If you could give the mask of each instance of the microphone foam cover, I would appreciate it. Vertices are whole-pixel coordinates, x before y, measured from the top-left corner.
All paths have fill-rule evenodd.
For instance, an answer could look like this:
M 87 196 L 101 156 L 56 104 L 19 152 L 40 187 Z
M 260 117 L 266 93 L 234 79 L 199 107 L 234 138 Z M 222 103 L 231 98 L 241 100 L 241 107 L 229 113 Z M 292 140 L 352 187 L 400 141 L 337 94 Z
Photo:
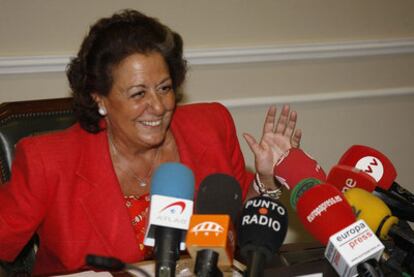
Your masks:
M 320 180 L 321 182 L 325 182 L 326 178 L 326 174 L 318 163 L 309 155 L 300 149 L 296 148 L 291 148 L 277 163 L 274 168 L 274 174 L 278 181 L 289 189 L 292 189 L 304 179 L 308 178 L 312 178 Z
M 293 209 L 296 210 L 296 206 L 297 202 L 304 192 L 316 185 L 321 184 L 321 181 L 317 179 L 313 178 L 306 178 L 298 183 L 292 190 L 290 196 L 290 203 Z
M 345 165 L 335 165 L 331 170 L 328 175 L 327 180 L 328 183 L 333 185 L 338 188 L 341 192 L 345 192 L 347 190 L 351 188 L 357 187 L 365 190 L 371 193 L 376 188 L 377 184 L 374 178 L 369 175 L 361 170 L 351 166 Z
M 389 231 L 393 225 L 398 223 L 398 218 L 392 216 L 391 211 L 385 203 L 381 199 L 366 191 L 362 189 L 358 188 L 348 189 L 344 194 L 344 196 L 353 208 L 356 215 L 358 219 L 363 219 L 374 232 L 382 239 L 387 239 Z
M 330 236 L 343 229 L 356 221 L 356 218 L 351 207 L 336 187 L 328 184 L 321 184 L 313 187 L 305 192 L 297 202 L 297 210 L 298 216 L 305 228 L 307 230 L 319 241 L 326 246 Z
M 233 177 L 226 174 L 216 173 L 218 174 L 212 174 L 206 177 L 201 183 L 198 190 L 195 206 L 195 214 L 229 214 L 234 225 L 235 224 L 242 205 L 242 193 L 241 188 L 237 180 Z
M 180 163 L 164 163 L 159 166 L 155 171 L 152 177 L 151 184 L 151 188 L 150 195 L 160 195 L 170 197 L 180 198 L 189 200 L 193 200 L 194 196 L 194 177 L 193 173 L 189 168 L 184 165 Z
M 238 238 L 238 243 L 240 247 L 241 254 L 246 260 L 248 257 L 250 252 L 261 251 L 266 256 L 266 260 L 270 261 L 275 252 L 280 248 L 286 236 L 288 224 L 288 217 L 286 208 L 279 202 L 271 198 L 260 196 L 258 197 L 252 198 L 245 202 L 240 219 Z
M 378 186 L 384 189 L 388 190 L 396 178 L 397 177 L 397 173 L 395 168 L 389 159 L 383 154 L 375 149 L 367 146 L 359 145 L 353 145 L 343 154 L 338 163 L 340 164 L 347 165 L 360 169 L 368 174 L 374 178 L 378 182 Z

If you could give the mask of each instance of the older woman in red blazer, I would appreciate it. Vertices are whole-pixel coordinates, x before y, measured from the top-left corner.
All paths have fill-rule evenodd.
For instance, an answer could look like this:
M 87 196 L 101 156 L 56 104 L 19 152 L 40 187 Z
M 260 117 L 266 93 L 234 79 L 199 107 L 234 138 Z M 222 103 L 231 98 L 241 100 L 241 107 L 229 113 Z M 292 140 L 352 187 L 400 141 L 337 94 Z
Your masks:
M 67 74 L 73 92 L 75 112 L 78 118 L 78 123 L 64 131 L 24 139 L 17 144 L 10 183 L 0 189 L 0 260 L 13 260 L 35 232 L 40 236 L 34 274 L 47 274 L 81 270 L 84 266 L 85 255 L 90 253 L 116 257 L 126 262 L 136 262 L 151 256 L 151 249 L 143 245 L 145 226 L 148 214 L 150 179 L 155 168 L 165 162 L 180 162 L 188 166 L 194 173 L 196 180 L 196 189 L 201 180 L 208 175 L 219 172 L 228 174 L 236 178 L 242 188 L 244 198 L 256 194 L 252 188 L 253 174 L 247 171 L 237 138 L 235 127 L 230 114 L 222 105 L 216 103 L 175 106 L 178 99 L 177 90 L 184 80 L 187 65 L 182 55 L 182 41 L 180 36 L 156 20 L 136 11 L 126 10 L 107 18 L 102 19 L 92 26 L 81 46 L 79 53 L 70 63 Z M 273 166 L 283 152 L 299 145 L 300 131 L 295 132 L 296 114 L 285 105 L 276 124 L 276 108 L 270 108 L 265 120 L 263 135 L 259 143 L 249 134 L 244 135 L 255 156 L 256 172 L 268 190 L 274 190 Z

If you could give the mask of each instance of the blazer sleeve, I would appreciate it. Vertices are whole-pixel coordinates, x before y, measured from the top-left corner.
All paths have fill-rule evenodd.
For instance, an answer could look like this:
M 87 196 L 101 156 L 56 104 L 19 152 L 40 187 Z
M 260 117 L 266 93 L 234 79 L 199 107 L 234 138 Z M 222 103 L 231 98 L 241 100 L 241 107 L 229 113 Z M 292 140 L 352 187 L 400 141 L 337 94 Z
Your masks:
M 227 138 L 224 140 L 226 143 L 226 149 L 228 149 L 228 153 L 230 156 L 233 167 L 236 177 L 240 184 L 242 189 L 243 195 L 243 199 L 245 199 L 250 186 L 252 183 L 254 178 L 254 174 L 246 169 L 244 157 L 242 152 L 240 146 L 238 139 L 235 125 L 232 117 L 229 111 L 221 104 L 217 104 L 219 110 L 222 116 L 224 125 L 225 125 L 226 135 Z
M 12 166 L 12 172 L 10 181 L 4 185 L 0 187 L 0 259 L 12 262 L 36 231 L 37 227 L 41 222 L 46 210 L 46 199 L 48 194 L 47 183 L 45 176 L 45 168 L 40 153 L 36 153 L 36 146 L 32 139 L 24 139 L 18 143 L 16 147 L 14 160 Z

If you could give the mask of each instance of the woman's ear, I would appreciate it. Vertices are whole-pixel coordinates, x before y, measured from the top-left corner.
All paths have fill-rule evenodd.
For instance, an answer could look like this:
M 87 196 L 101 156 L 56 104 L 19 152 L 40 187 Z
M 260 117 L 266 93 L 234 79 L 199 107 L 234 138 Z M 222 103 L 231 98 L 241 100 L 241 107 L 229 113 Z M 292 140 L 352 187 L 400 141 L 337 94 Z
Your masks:
M 97 93 L 92 93 L 92 97 L 95 102 L 98 106 L 98 112 L 101 116 L 105 116 L 107 115 L 107 111 L 105 107 L 105 104 L 102 98 L 102 96 Z

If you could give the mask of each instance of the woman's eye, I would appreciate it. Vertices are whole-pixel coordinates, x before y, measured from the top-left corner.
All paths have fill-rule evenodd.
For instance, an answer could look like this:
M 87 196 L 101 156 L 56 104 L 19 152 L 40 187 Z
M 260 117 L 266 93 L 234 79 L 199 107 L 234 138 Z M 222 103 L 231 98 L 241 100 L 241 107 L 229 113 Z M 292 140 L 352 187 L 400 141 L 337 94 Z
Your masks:
M 163 85 L 165 86 L 161 86 L 160 89 L 161 92 L 164 93 L 170 92 L 172 90 L 172 86 L 170 85 Z
M 140 98 L 144 96 L 145 95 L 145 91 L 138 91 L 134 92 L 131 92 L 130 94 L 130 98 Z

